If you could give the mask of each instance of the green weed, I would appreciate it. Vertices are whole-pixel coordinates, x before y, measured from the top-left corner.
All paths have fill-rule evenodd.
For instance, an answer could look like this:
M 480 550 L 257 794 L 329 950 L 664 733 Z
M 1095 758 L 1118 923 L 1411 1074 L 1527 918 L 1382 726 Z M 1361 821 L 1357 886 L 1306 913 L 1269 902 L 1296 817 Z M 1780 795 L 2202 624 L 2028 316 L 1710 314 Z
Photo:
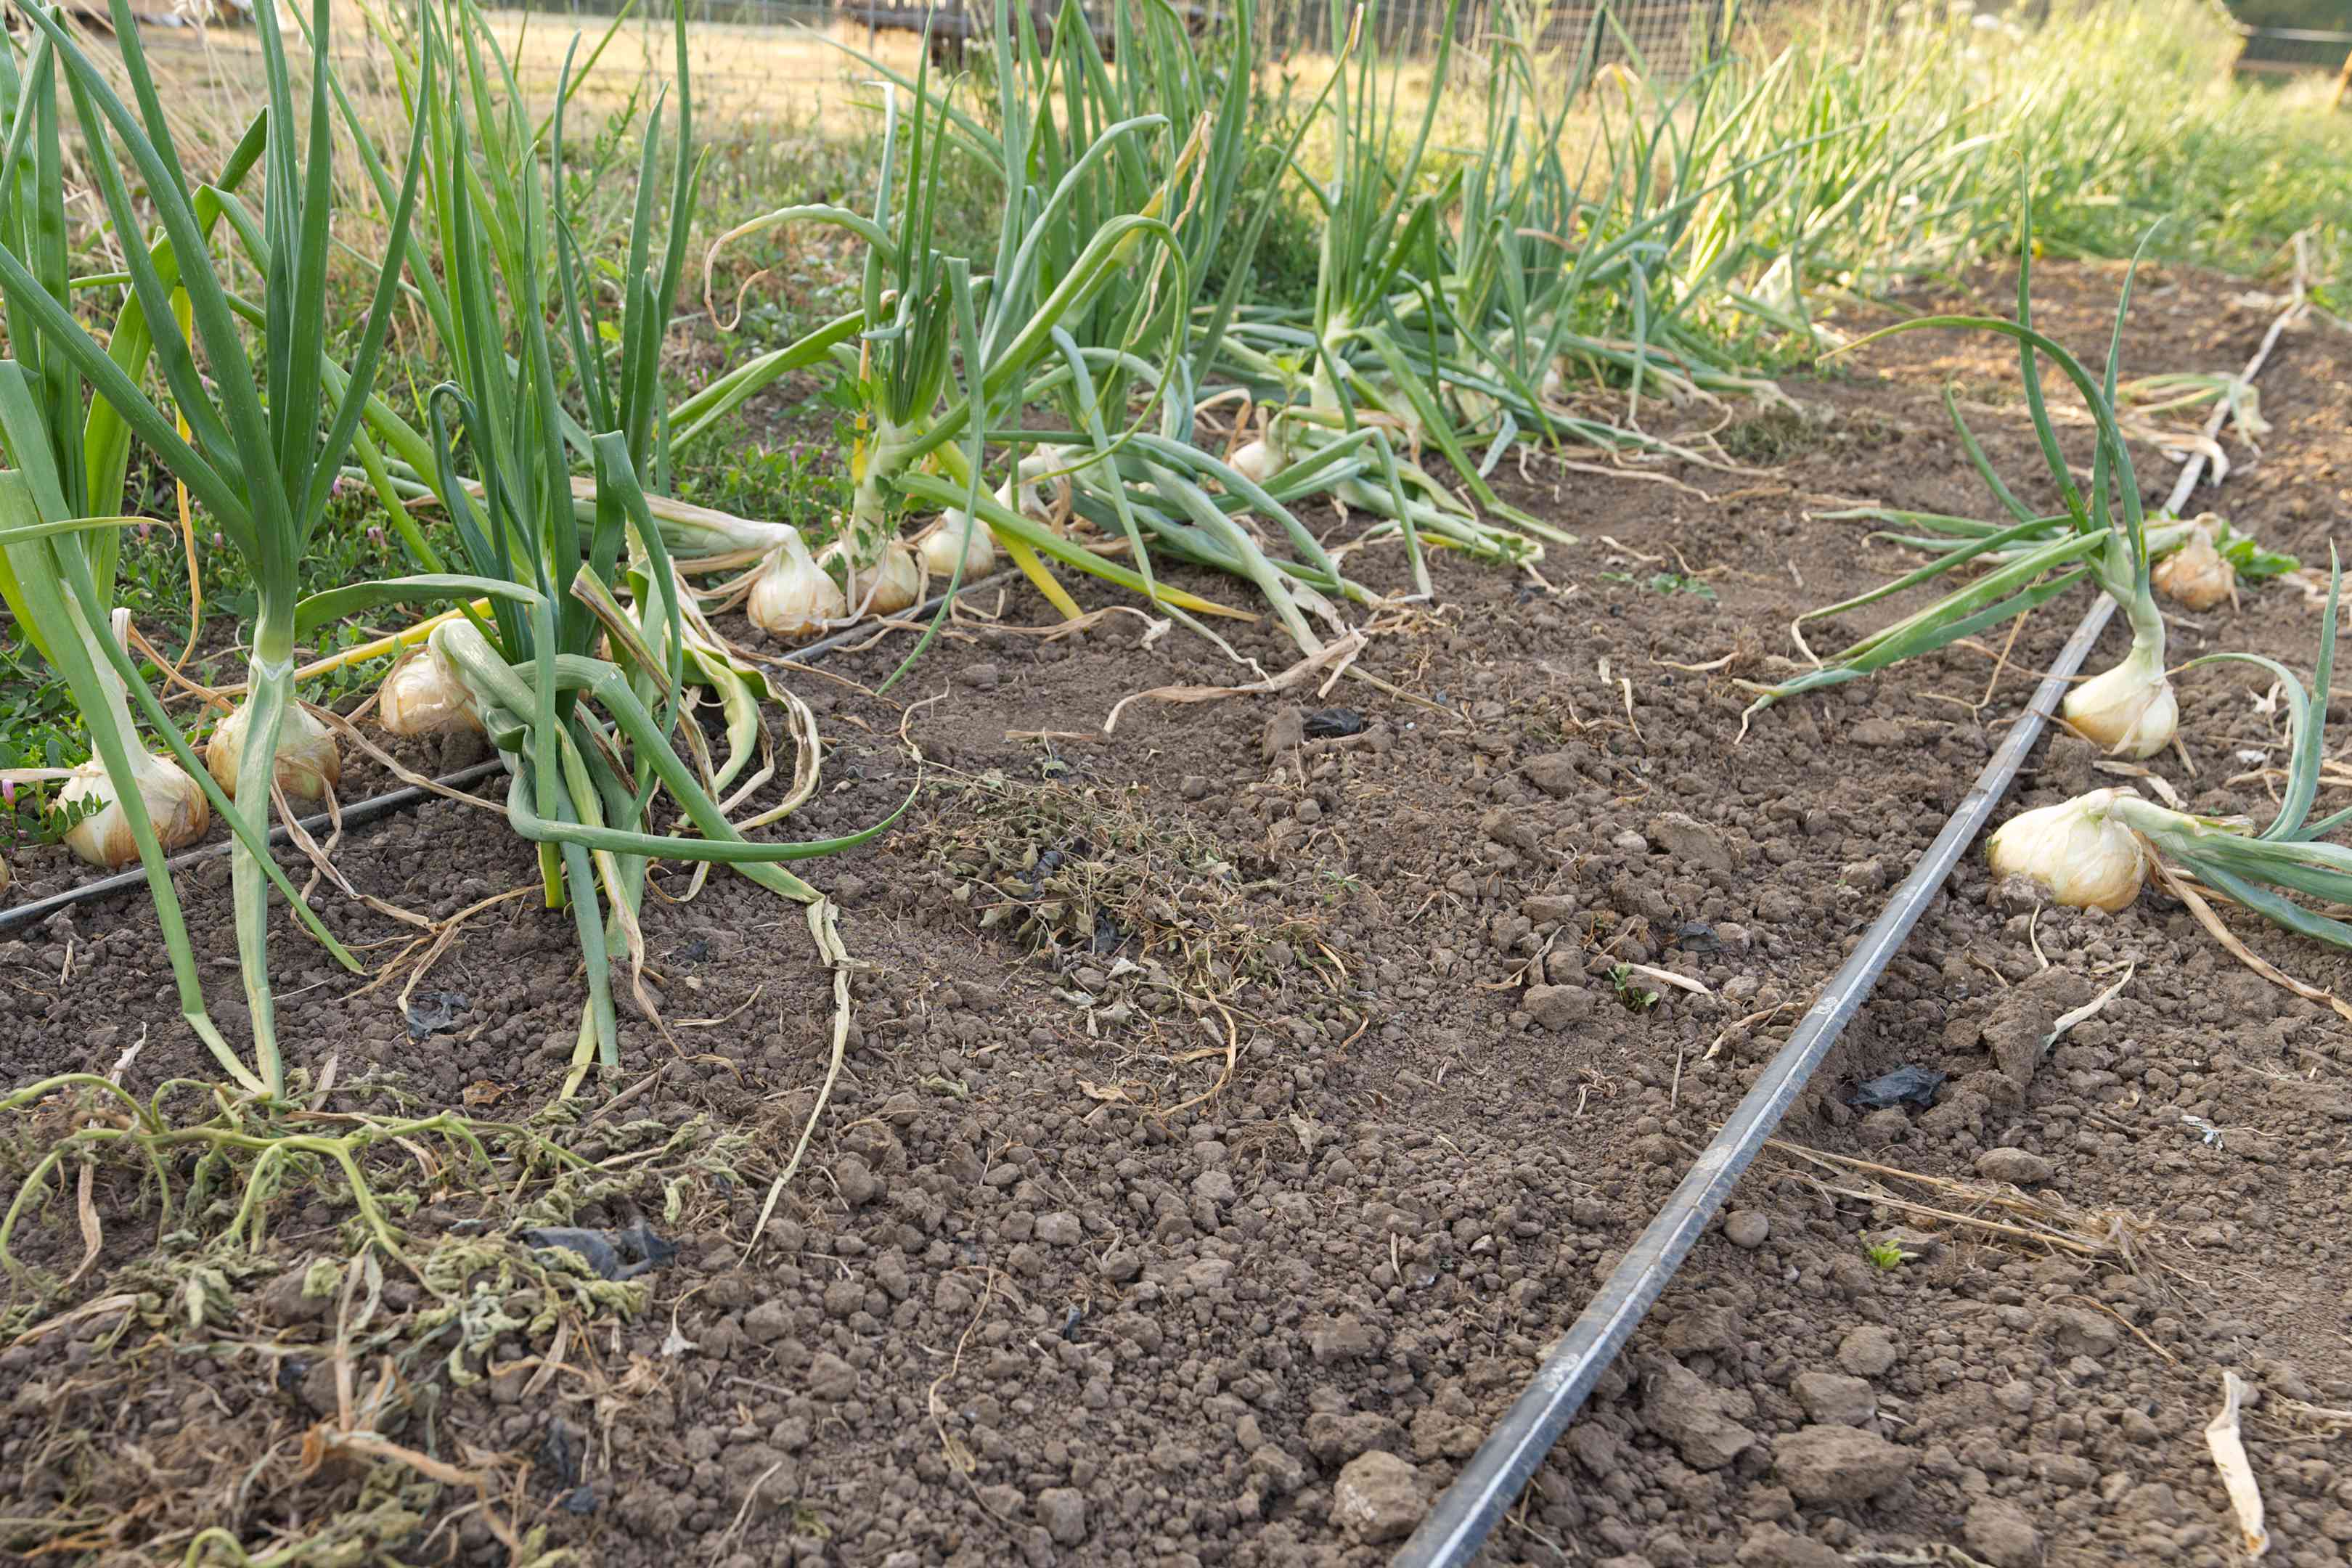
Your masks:
M 1899 1268 L 1906 1263 L 1914 1259 L 1916 1256 L 1891 1240 L 1883 1240 L 1864 1244 L 1864 1256 L 1874 1267 L 1883 1271 L 1891 1272 Z

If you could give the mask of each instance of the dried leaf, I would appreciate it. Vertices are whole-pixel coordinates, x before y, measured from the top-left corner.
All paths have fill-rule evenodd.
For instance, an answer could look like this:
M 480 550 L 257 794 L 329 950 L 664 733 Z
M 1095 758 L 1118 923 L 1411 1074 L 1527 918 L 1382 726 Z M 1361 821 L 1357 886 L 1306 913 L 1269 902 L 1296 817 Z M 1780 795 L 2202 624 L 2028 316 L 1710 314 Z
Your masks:
M 1710 996 L 1714 994 L 1701 982 L 1664 969 L 1639 963 L 1628 963 L 1623 966 L 1628 974 L 1641 976 L 1703 996 Z
M 95 1165 L 86 1163 L 81 1168 L 77 1188 L 78 1218 L 85 1247 L 84 1254 L 79 1264 L 63 1284 L 67 1289 L 76 1284 L 95 1264 L 102 1251 L 104 1234 L 94 1203 Z
M 1368 645 L 1362 630 L 1353 630 L 1274 676 L 1236 686 L 1169 686 L 1134 693 L 1116 703 L 1101 726 L 1105 733 L 1111 732 L 1125 707 L 1137 700 L 1152 700 L 1183 704 L 1206 702 L 1243 695 L 1276 694 L 1300 685 L 1328 668 L 1328 671 L 1318 693 L 1326 693 Z
M 70 1325 L 86 1318 L 117 1310 L 129 1311 L 138 1307 L 138 1296 L 126 1293 L 100 1298 L 48 1319 L 25 1331 L 8 1343 L 11 1349 L 26 1344 L 55 1331 Z
M 2292 978 L 2252 952 L 2220 919 L 2208 901 L 2151 852 L 2147 858 L 2168 891 L 2180 900 L 2210 934 L 2253 973 L 2307 1000 L 2326 1004 L 2344 1019 L 2352 1022 L 2352 1006 L 2326 990 Z
M 2270 1545 L 2260 1489 L 2243 1447 L 2240 1427 L 2240 1410 L 2245 1386 L 2234 1372 L 2223 1371 L 2223 1405 L 2206 1428 L 2206 1440 L 2240 1524 L 2243 1552 L 2249 1559 L 2263 1556 Z
M 2127 966 L 2122 977 L 2086 1004 L 2058 1017 L 2042 1043 L 2042 1047 L 2045 1053 L 2070 1029 L 2097 1015 L 2132 979 L 2137 966 Z

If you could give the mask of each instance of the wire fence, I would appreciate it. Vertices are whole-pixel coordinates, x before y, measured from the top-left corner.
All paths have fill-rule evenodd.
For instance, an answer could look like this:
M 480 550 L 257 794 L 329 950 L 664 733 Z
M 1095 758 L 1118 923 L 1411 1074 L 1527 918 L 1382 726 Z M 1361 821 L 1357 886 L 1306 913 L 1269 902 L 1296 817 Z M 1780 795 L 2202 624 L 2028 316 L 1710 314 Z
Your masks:
M 1591 68 L 1618 61 L 1669 78 L 1685 75 L 1723 44 L 1732 0 L 1570 0 L 1543 8 L 1535 32 L 1540 50 Z M 807 0 L 687 0 L 688 20 L 705 26 L 756 27 L 797 25 L 930 36 L 945 45 L 976 36 L 992 13 L 992 0 L 950 0 L 929 5 L 857 0 L 812 4 Z M 1370 11 L 1370 34 L 1384 55 L 1424 59 L 1436 52 L 1445 26 L 1450 0 L 1391 0 Z M 1330 0 L 1262 0 L 1257 12 L 1262 44 L 1276 58 L 1294 52 L 1327 52 L 1331 38 Z M 1454 19 L 1456 43 L 1475 44 L 1506 26 L 1505 0 L 1464 0 Z M 542 0 L 516 8 L 584 17 L 612 14 L 619 0 Z M 1192 0 L 1185 7 L 1199 29 L 1213 29 L 1230 14 L 1230 0 Z M 1112 6 L 1126 0 L 1098 0 L 1086 8 L 1099 30 L 1106 30 Z M 1041 24 L 1051 25 L 1054 0 L 1032 0 Z
M 928 38 L 940 63 L 962 63 L 960 48 L 992 22 L 995 0 L 941 0 L 930 5 L 768 0 L 685 0 L 698 116 L 711 132 L 864 124 L 865 77 L 851 48 L 912 72 Z M 1669 79 L 1682 77 L 1724 45 L 1731 0 L 1563 0 L 1541 13 L 1533 35 L 1549 65 L 1566 79 L 1584 79 L 1610 62 L 1626 62 Z M 257 39 L 249 25 L 142 28 L 143 43 L 171 87 L 180 118 L 198 123 L 198 140 L 227 148 L 261 106 Z M 622 0 L 527 0 L 490 10 L 525 97 L 540 107 L 552 101 L 575 36 L 584 55 L 618 13 Z M 617 25 L 592 79 L 584 107 L 601 110 L 642 100 L 644 88 L 667 80 L 675 69 L 668 3 L 640 3 Z M 1328 60 L 1331 52 L 1331 0 L 1259 0 L 1256 12 L 1262 57 L 1278 62 Z M 1370 14 L 1374 43 L 1389 59 L 1423 62 L 1437 51 L 1448 14 L 1448 0 L 1387 0 Z M 346 83 L 362 99 L 397 107 L 397 89 L 385 55 L 355 21 L 340 27 L 330 47 Z M 1456 43 L 1477 51 L 1510 20 L 1504 8 L 1522 0 L 1464 0 L 1454 16 Z M 1203 34 L 1226 24 L 1233 0 L 1180 0 Z M 1100 37 L 1122 0 L 1087 0 Z M 1060 0 L 1029 0 L 1048 26 Z
M 1592 69 L 1613 62 L 1637 66 L 1663 78 L 1680 78 L 1717 52 L 1724 40 L 1728 9 L 1727 0 L 1608 0 L 1604 3 L 1561 4 L 1543 8 L 1531 33 L 1540 53 Z M 1434 54 L 1444 37 L 1449 0 L 1393 0 L 1375 12 L 1371 27 L 1384 54 L 1422 59 Z M 1328 47 L 1329 13 L 1326 0 L 1265 0 L 1260 14 L 1267 45 L 1276 52 Z M 1496 0 L 1465 0 L 1454 20 L 1456 44 L 1476 44 L 1509 25 L 1505 6 Z

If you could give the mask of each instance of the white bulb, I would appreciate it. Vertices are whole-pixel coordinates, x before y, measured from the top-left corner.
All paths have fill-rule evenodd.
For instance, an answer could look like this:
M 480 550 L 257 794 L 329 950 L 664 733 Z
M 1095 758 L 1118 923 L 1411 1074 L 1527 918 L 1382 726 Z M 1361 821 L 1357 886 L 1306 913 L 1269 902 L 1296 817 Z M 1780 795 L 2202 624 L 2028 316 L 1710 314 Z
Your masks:
M 481 733 L 484 730 L 472 693 L 430 652 L 408 657 L 385 678 L 380 689 L 377 710 L 381 726 L 389 733 L 404 737 L 419 737 L 465 731 Z
M 745 610 L 750 619 L 763 631 L 785 638 L 814 636 L 826 623 L 843 618 L 847 609 L 841 591 L 810 556 L 796 531 L 769 552 L 755 574 Z
M 1045 444 L 1022 458 L 1016 466 L 1017 483 L 1010 496 L 1001 489 L 998 499 L 1025 516 L 1050 523 L 1050 513 L 1057 508 L 1071 480 L 1070 471 L 1080 455 L 1075 448 Z
M 2124 662 L 2077 688 L 2065 699 L 2061 710 L 2068 723 L 2112 754 L 2138 759 L 2154 755 L 2169 744 L 2178 727 L 2177 698 L 2160 665 L 2140 656 L 2136 649 Z
M 118 869 L 138 858 L 138 845 L 102 763 L 95 760 L 78 768 L 58 794 L 60 806 L 97 799 L 106 803 L 66 832 L 65 843 L 82 861 L 110 869 Z M 138 774 L 138 786 L 156 837 L 166 853 L 182 848 L 200 838 L 209 826 L 209 808 L 198 784 L 174 763 L 139 751 L 130 759 Z
M 969 518 L 960 508 L 945 510 L 938 526 L 924 536 L 918 547 L 921 565 L 929 574 L 944 579 L 953 576 L 960 545 L 962 552 L 964 581 L 968 584 L 987 574 L 993 567 L 995 553 L 992 538 L 984 521 Z
M 1229 460 L 1229 466 L 1244 479 L 1262 486 L 1285 466 L 1278 451 L 1269 441 L 1255 438 L 1236 449 Z
M 2235 584 L 2235 567 L 2216 549 L 2210 532 L 2201 527 L 2192 529 L 2185 543 L 2153 565 L 2150 574 L 2152 585 L 2192 611 L 2207 610 L 2231 597 Z
M 2049 888 L 2059 903 L 2073 907 L 2096 907 L 2112 911 L 2128 906 L 2139 894 L 2146 868 L 2145 853 L 2137 836 L 2110 816 L 2109 806 L 2128 792 L 2103 788 L 2062 804 L 2022 813 L 1996 830 L 1988 845 L 1988 856 L 1997 875 L 2023 875 Z
M 289 702 L 280 723 L 273 761 L 276 782 L 292 800 L 309 803 L 320 802 L 341 780 L 341 759 L 334 737 L 326 725 L 297 702 Z M 215 779 L 232 799 L 239 799 L 239 767 L 250 706 L 236 707 L 216 725 L 207 743 L 205 761 Z
M 849 551 L 840 539 L 831 544 L 817 557 L 820 568 L 842 562 L 845 580 L 841 590 L 850 610 L 881 616 L 894 615 L 916 604 L 921 595 L 924 581 L 923 567 L 911 548 L 902 541 L 894 538 L 884 544 L 875 563 L 860 572 L 850 565 Z

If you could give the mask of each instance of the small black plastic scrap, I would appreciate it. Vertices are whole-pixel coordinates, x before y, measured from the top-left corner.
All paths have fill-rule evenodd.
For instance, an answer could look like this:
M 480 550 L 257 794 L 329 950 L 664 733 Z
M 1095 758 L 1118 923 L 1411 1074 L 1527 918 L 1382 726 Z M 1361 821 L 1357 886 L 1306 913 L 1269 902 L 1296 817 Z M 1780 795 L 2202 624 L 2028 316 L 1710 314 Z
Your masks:
M 1706 953 L 1718 951 L 1722 944 L 1713 927 L 1705 921 L 1694 921 L 1682 924 L 1677 934 L 1676 946 L 1683 951 L 1694 953 Z
M 521 1240 L 532 1247 L 562 1247 L 578 1253 L 603 1279 L 623 1281 L 667 1264 L 676 1255 L 677 1246 L 657 1236 L 642 1223 L 617 1232 L 577 1227 L 541 1227 L 523 1231 Z
M 560 1415 L 551 1420 L 535 1458 L 539 1468 L 549 1475 L 557 1488 L 564 1490 L 557 1505 L 575 1516 L 594 1512 L 600 1501 L 594 1484 L 583 1479 L 582 1469 L 587 1450 L 585 1435 Z
M 552 1477 L 559 1488 L 573 1488 L 582 1481 L 581 1466 L 586 1451 L 585 1436 L 579 1429 L 560 1415 L 551 1420 L 536 1458 L 538 1464 Z
M 1116 920 L 1105 911 L 1097 910 L 1089 947 L 1092 953 L 1098 956 L 1115 953 L 1127 942 L 1128 934 Z
M 463 994 L 453 992 L 434 992 L 425 994 L 405 1008 L 405 1020 L 412 1041 L 422 1042 L 434 1034 L 450 1031 L 470 1005 L 469 998 Z
M 1330 739 L 1350 737 L 1360 733 L 1367 728 L 1367 720 L 1361 712 L 1349 708 L 1336 707 L 1314 711 L 1304 721 L 1304 733 L 1307 739 Z
M 1937 1089 L 1947 1081 L 1949 1074 L 1906 1064 L 1860 1085 L 1852 1098 L 1851 1104 L 1864 1110 L 1887 1109 L 1907 1104 L 1925 1107 L 1932 1104 Z

